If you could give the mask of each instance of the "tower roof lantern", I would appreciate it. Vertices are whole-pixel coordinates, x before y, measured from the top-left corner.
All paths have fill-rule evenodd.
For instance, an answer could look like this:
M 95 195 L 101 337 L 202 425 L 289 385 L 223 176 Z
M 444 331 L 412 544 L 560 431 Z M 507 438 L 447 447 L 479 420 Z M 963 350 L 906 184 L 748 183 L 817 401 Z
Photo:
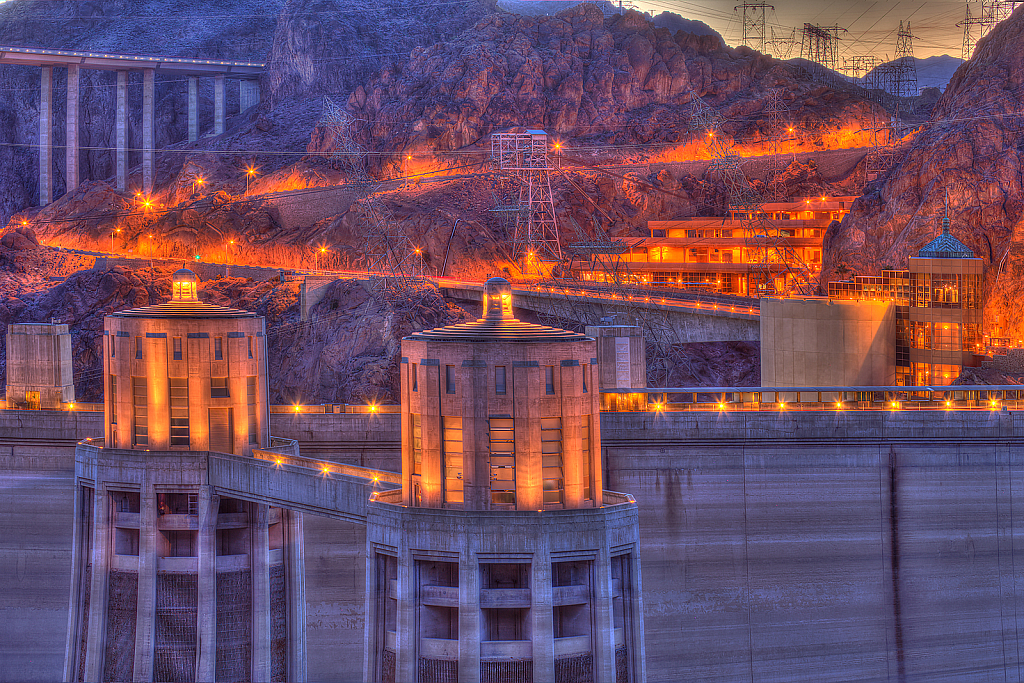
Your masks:
M 948 200 L 947 195 L 945 212 L 942 222 L 942 233 L 919 251 L 918 257 L 925 258 L 963 259 L 976 257 L 971 249 L 950 234 L 950 226 Z

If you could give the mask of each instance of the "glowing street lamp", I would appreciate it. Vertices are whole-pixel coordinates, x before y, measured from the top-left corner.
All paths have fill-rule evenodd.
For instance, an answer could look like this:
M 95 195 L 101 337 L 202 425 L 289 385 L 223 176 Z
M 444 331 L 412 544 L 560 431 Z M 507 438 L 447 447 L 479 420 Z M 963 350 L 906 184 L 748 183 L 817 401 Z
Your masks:
M 111 236 L 111 253 L 114 253 L 114 245 L 115 233 L 120 235 L 121 229 L 115 229 L 117 230 L 112 229 Z
M 252 179 L 256 174 L 256 168 L 250 165 L 246 169 L 246 192 L 248 195 L 249 189 L 249 185 L 251 177 Z
M 205 181 L 203 177 L 200 176 L 195 178 L 193 182 L 193 194 L 195 194 L 197 190 L 197 187 L 200 188 L 202 187 Z

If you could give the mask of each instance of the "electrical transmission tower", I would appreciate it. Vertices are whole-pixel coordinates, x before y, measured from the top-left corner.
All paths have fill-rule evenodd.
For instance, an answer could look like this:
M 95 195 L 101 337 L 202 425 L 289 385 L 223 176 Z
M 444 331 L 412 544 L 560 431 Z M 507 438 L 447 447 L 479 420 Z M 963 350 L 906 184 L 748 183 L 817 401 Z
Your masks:
M 707 142 L 712 158 L 707 173 L 714 183 L 725 189 L 730 207 L 740 212 L 741 224 L 745 239 L 745 252 L 749 270 L 748 281 L 748 295 L 755 296 L 795 291 L 809 294 L 814 288 L 808 267 L 762 209 L 766 198 L 752 186 L 740 168 L 742 160 L 724 140 L 720 132 L 721 116 L 699 98 L 693 98 L 689 130 Z M 773 105 L 777 108 L 774 116 L 781 123 L 783 116 L 780 105 Z
M 364 215 L 365 231 L 362 250 L 367 260 L 367 268 L 374 292 L 389 297 L 414 291 L 424 286 L 423 260 L 420 250 L 416 249 L 406 234 L 401 230 L 387 206 L 381 201 L 379 194 L 383 184 L 371 178 L 364 166 L 365 151 L 353 138 L 353 126 L 358 120 L 326 96 L 319 125 L 330 133 L 334 146 L 329 158 L 347 172 L 349 182 L 362 196 L 361 203 Z
M 558 263 L 562 261 L 562 255 L 550 179 L 551 168 L 548 155 L 548 136 L 544 130 L 528 130 L 522 133 L 496 133 L 491 135 L 491 159 L 499 172 L 516 180 L 519 187 L 518 204 L 505 206 L 503 212 L 507 215 L 514 215 L 516 220 L 512 241 L 512 259 L 520 264 L 522 274 L 540 274 L 540 263 L 544 261 Z
M 869 84 L 872 79 L 872 71 L 881 64 L 881 60 L 877 57 L 872 55 L 856 55 L 849 58 L 845 58 L 843 69 L 851 82 L 860 85 L 866 89 L 870 89 Z
M 767 198 L 773 201 L 779 201 L 785 196 L 785 188 L 782 182 L 782 173 L 786 166 L 782 157 L 781 143 L 784 132 L 787 128 L 788 110 L 782 98 L 783 89 L 773 88 L 768 91 L 768 97 L 765 108 L 765 116 L 768 128 L 769 142 L 767 170 L 765 180 L 767 190 L 765 194 Z
M 790 35 L 787 36 L 782 33 L 776 33 L 775 28 L 771 27 L 771 38 L 765 41 L 766 47 L 770 48 L 772 56 L 782 60 L 788 60 L 792 53 L 793 48 L 796 43 L 796 28 L 792 29 Z
M 742 31 L 742 41 L 744 45 L 764 54 L 766 45 L 765 27 L 766 23 L 766 10 L 775 10 L 774 6 L 761 2 L 746 2 L 733 8 L 737 12 L 742 11 L 741 17 Z
M 995 25 L 1011 15 L 1017 4 L 1022 4 L 1022 0 L 982 0 L 979 14 L 972 15 L 970 0 L 966 4 L 965 19 L 955 25 L 964 29 L 962 52 L 962 59 L 966 61 L 972 56 L 974 48 L 979 40 L 987 35 Z
M 847 33 L 846 29 L 838 26 L 821 26 L 804 23 L 802 31 L 801 58 L 816 63 L 824 68 L 824 72 L 819 76 L 825 85 L 835 85 L 835 77 L 838 67 L 838 46 L 841 33 Z

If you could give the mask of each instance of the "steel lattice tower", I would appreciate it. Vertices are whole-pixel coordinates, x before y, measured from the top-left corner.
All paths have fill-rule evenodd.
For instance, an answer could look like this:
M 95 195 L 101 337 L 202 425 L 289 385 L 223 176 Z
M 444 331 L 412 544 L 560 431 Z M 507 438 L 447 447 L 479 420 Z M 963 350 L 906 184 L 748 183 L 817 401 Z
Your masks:
M 766 21 L 766 10 L 775 10 L 774 6 L 761 2 L 746 2 L 733 8 L 737 12 L 742 11 L 741 19 L 742 27 L 742 41 L 744 45 L 764 54 L 766 45 L 765 27 Z
M 995 25 L 1011 15 L 1017 4 L 1022 4 L 1020 0 L 982 0 L 980 14 L 972 15 L 969 1 L 966 5 L 965 19 L 955 25 L 964 29 L 962 49 L 962 59 L 967 60 L 972 56 L 974 48 L 979 40 L 987 35 Z
M 357 120 L 326 96 L 319 126 L 331 131 L 334 147 L 329 157 L 348 172 L 349 183 L 357 187 L 363 196 L 362 204 L 366 221 L 366 229 L 362 249 L 368 260 L 367 269 L 369 274 L 379 276 L 373 282 L 373 289 L 388 295 L 415 290 L 423 285 L 423 258 L 404 231 L 400 229 L 390 210 L 378 197 L 383 184 L 371 179 L 362 162 L 367 153 L 353 138 L 353 127 Z
M 793 28 L 789 36 L 781 33 L 776 33 L 775 28 L 771 27 L 771 39 L 765 41 L 766 47 L 770 47 L 772 51 L 772 56 L 782 60 L 789 60 L 794 46 L 796 42 L 796 29 Z
M 831 83 L 838 68 L 838 45 L 841 33 L 847 33 L 846 29 L 838 26 L 821 26 L 804 23 L 802 33 L 801 58 L 817 63 L 826 69 L 824 79 Z
M 782 158 L 780 144 L 785 130 L 788 111 L 782 99 L 782 90 L 778 88 L 769 89 L 765 110 L 769 136 L 768 165 L 765 180 L 767 189 L 766 196 L 774 201 L 779 201 L 785 193 L 785 189 L 781 182 L 781 174 L 785 167 Z
M 496 133 L 491 136 L 491 159 L 500 173 L 509 175 L 519 182 L 519 203 L 517 209 L 507 211 L 516 215 L 515 230 L 512 239 L 512 259 L 520 262 L 522 273 L 538 270 L 536 263 L 542 261 L 561 262 L 563 258 L 550 180 L 551 168 L 548 155 L 548 137 L 546 131 L 533 129 L 520 133 Z

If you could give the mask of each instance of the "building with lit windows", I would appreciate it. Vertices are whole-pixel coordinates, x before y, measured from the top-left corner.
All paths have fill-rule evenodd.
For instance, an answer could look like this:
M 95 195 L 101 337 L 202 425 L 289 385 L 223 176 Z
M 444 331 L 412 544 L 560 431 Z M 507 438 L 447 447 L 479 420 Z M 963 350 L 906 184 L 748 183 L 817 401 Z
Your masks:
M 124 681 L 301 680 L 305 679 L 302 519 L 296 512 L 221 496 L 208 483 L 207 471 L 212 452 L 241 458 L 270 445 L 264 318 L 252 313 L 199 302 L 197 277 L 189 270 L 175 272 L 170 302 L 118 312 L 104 318 L 105 438 L 81 442 L 76 449 L 72 581 L 64 681 Z
M 883 271 L 881 276 L 858 276 L 851 281 L 829 283 L 828 295 L 831 300 L 868 300 L 895 302 L 896 330 L 895 357 L 896 384 L 902 386 L 942 386 L 951 384 L 959 375 L 963 367 L 978 365 L 979 356 L 984 354 L 982 292 L 983 262 L 965 245 L 949 233 L 948 214 L 943 220 L 942 234 L 909 259 L 909 269 Z
M 391 682 L 499 681 L 503 683 L 643 682 L 645 675 L 637 509 L 630 496 L 603 489 L 596 343 L 579 333 L 520 322 L 512 316 L 511 285 L 498 277 L 485 284 L 484 317 L 474 322 L 419 332 L 403 339 L 401 367 L 402 439 L 402 488 L 374 494 L 367 509 L 366 638 L 365 680 Z
M 602 281 L 613 262 L 620 269 L 626 269 L 635 282 L 720 293 L 756 296 L 766 272 L 779 278 L 784 278 L 788 268 L 782 263 L 762 264 L 764 248 L 755 246 L 765 233 L 752 228 L 750 211 L 731 210 L 726 218 L 689 218 L 672 221 L 649 221 L 647 237 L 619 239 L 613 254 L 589 253 L 573 268 L 579 278 Z M 801 261 L 812 275 L 820 271 L 823 239 L 828 226 L 848 213 L 856 197 L 818 197 L 764 204 L 754 218 L 763 223 L 768 232 Z

